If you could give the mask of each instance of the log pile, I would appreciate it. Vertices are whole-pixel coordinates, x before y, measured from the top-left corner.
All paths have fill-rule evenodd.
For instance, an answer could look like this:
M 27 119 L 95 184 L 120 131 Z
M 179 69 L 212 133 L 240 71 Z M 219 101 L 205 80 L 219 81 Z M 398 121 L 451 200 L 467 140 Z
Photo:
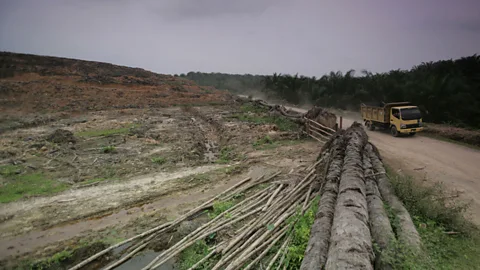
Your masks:
M 262 100 L 255 100 L 254 103 L 256 106 L 260 106 L 268 108 L 271 111 L 288 118 L 300 124 L 305 124 L 307 119 L 312 120 L 324 126 L 333 130 L 337 130 L 337 118 L 335 114 L 331 113 L 324 109 L 320 107 L 314 107 L 305 113 L 301 113 L 288 109 L 282 105 L 276 105 L 270 104 Z
M 375 147 L 369 143 L 366 133 L 360 124 L 355 123 L 345 131 L 339 132 L 324 146 L 324 150 L 320 156 L 320 160 L 325 157 L 329 160 L 325 168 L 316 168 L 326 172 L 323 176 L 318 172 L 316 181 L 324 184 L 320 192 L 321 198 L 301 269 L 305 270 L 322 269 L 391 269 L 387 262 L 381 258 L 381 254 L 391 247 L 392 241 L 399 241 L 413 249 L 420 250 L 420 238 L 408 212 L 392 191 L 383 164 Z M 399 221 L 394 232 L 385 209 L 384 203 L 388 204 L 396 215 Z M 375 254 L 373 250 L 373 242 L 379 247 Z

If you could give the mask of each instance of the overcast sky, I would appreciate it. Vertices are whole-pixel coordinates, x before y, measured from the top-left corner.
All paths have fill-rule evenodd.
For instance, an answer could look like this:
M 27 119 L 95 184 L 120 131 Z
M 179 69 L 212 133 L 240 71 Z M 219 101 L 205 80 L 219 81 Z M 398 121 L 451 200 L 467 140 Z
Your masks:
M 375 72 L 387 71 L 391 69 L 407 69 L 422 62 L 454 58 L 480 53 L 480 0 L 0 0 L 0 50 L 94 60 L 144 68 L 155 72 L 172 74 L 192 71 L 267 74 L 275 72 L 318 76 L 333 70 L 366 69 Z

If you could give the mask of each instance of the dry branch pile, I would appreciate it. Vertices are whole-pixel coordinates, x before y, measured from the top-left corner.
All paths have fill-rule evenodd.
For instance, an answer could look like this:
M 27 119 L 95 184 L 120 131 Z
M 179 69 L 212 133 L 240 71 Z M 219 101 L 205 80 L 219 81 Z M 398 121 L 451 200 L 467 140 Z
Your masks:
M 411 219 L 409 214 L 400 201 L 393 193 L 387 178 L 383 164 L 374 146 L 368 142 L 367 135 L 360 124 L 355 123 L 348 129 L 337 133 L 325 146 L 319 158 L 322 162 L 317 165 L 317 182 L 324 183 L 320 192 L 321 196 L 315 222 L 312 227 L 310 239 L 301 268 L 305 270 L 320 269 L 390 269 L 389 265 L 381 258 L 381 254 L 391 247 L 392 241 L 398 240 L 413 249 L 420 250 L 420 238 Z M 385 201 L 397 216 L 398 224 L 394 233 L 384 206 Z M 377 255 L 373 251 L 373 242 L 378 245 Z M 318 173 L 325 170 L 325 174 Z
M 305 113 L 301 113 L 287 109 L 287 108 L 281 105 L 277 105 L 269 104 L 262 100 L 255 100 L 254 103 L 258 106 L 268 107 L 270 111 L 273 111 L 290 119 L 300 124 L 305 124 L 308 119 L 312 120 L 334 131 L 337 129 L 337 122 L 336 115 L 320 107 L 314 107 Z
M 235 205 L 209 221 L 167 249 L 163 251 L 143 269 L 156 269 L 198 241 L 220 231 L 228 232 L 222 242 L 213 247 L 208 255 L 190 269 L 194 269 L 212 257 L 216 255 L 216 265 L 211 269 L 239 269 L 245 266 L 247 267 L 242 269 L 257 269 L 255 265 L 276 245 L 283 247 L 269 263 L 271 268 L 277 260 L 282 260 L 296 217 L 310 207 L 320 188 L 313 184 L 316 177 L 314 166 L 311 166 L 307 174 L 301 179 L 292 180 L 288 179 L 295 176 L 288 175 L 282 176 L 279 171 L 269 176 L 265 175 L 255 180 L 248 178 L 172 222 L 167 223 L 124 241 L 97 254 L 70 269 L 79 269 L 101 256 L 122 245 L 135 241 L 129 248 L 130 252 L 109 265 L 104 269 L 113 269 L 129 259 L 139 252 L 160 235 L 173 232 L 182 221 L 198 215 L 198 213 L 212 206 L 214 202 L 234 200 Z M 287 180 L 279 180 L 280 176 Z

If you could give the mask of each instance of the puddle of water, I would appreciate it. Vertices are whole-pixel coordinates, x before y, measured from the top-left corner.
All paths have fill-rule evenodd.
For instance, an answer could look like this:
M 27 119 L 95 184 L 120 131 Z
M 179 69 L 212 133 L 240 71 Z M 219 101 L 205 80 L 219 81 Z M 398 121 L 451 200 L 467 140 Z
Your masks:
M 151 262 L 153 259 L 159 255 L 159 252 L 156 252 L 152 250 L 147 250 L 135 256 L 126 262 L 119 266 L 114 269 L 117 270 L 136 270 L 141 269 Z M 157 269 L 162 270 L 177 270 L 174 266 L 176 261 L 172 258 Z

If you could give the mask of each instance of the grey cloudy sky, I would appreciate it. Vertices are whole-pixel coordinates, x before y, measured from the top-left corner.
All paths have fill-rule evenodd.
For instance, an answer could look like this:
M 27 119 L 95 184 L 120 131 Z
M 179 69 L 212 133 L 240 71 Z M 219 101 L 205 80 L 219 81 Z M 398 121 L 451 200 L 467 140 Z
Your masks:
M 400 68 L 405 69 L 425 61 L 455 58 L 480 53 L 480 0 L 134 0 L 0 0 L 0 50 L 66 57 L 109 62 L 116 64 L 140 67 L 157 72 L 170 74 L 192 71 L 267 74 L 275 72 L 318 76 L 333 70 L 366 69 L 377 72 Z

